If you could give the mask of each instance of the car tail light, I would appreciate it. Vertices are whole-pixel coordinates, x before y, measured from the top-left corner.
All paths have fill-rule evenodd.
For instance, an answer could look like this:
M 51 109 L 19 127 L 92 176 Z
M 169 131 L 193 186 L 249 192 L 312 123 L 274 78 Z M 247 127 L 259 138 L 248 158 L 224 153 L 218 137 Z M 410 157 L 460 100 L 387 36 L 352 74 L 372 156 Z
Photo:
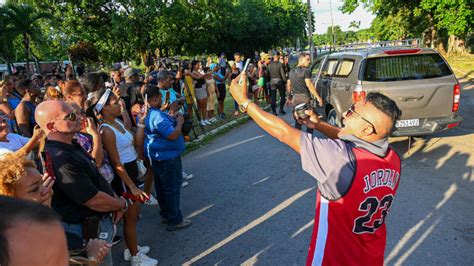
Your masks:
M 411 54 L 416 53 L 421 51 L 421 49 L 403 49 L 399 50 L 392 50 L 384 51 L 385 54 L 395 55 L 400 54 Z
M 452 112 L 457 112 L 459 108 L 460 96 L 460 86 L 459 84 L 455 84 L 453 88 L 454 89 L 453 96 L 453 101 Z
M 366 92 L 362 89 L 362 85 L 358 84 L 359 85 L 356 85 L 352 94 L 352 103 L 356 103 L 360 101 L 365 99 L 366 95 Z
M 449 124 L 447 125 L 447 129 L 449 129 L 457 126 L 461 123 L 457 122 L 459 123 L 455 123 Z

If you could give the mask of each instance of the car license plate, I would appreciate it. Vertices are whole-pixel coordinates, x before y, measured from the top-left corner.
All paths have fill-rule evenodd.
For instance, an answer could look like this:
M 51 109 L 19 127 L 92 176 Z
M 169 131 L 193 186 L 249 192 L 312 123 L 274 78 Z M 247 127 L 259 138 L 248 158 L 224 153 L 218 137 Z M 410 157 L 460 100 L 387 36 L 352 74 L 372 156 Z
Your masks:
M 396 122 L 396 126 L 397 128 L 406 127 L 412 127 L 419 126 L 419 119 L 411 119 L 409 120 L 399 120 Z

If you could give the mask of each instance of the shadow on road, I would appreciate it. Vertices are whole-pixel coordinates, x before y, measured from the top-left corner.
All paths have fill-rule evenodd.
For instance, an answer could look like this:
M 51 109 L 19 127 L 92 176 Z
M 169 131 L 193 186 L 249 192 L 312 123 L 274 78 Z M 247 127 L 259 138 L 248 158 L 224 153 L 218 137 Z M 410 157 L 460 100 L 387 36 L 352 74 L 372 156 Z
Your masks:
M 436 139 L 420 139 L 415 143 L 410 155 L 407 156 L 402 165 L 402 177 L 398 193 L 388 221 L 387 229 L 390 233 L 387 245 L 385 264 L 411 264 L 437 265 L 442 264 L 464 264 L 472 260 L 472 246 L 474 242 L 474 232 L 472 200 L 472 192 L 474 188 L 472 159 L 473 153 L 463 151 L 458 147 L 447 144 L 438 145 Z M 393 147 L 402 155 L 406 150 L 407 144 L 405 140 L 398 140 L 392 143 Z M 452 254 L 445 258 L 440 254 Z M 470 252 L 462 252 L 466 247 Z M 449 134 L 450 137 L 458 134 Z

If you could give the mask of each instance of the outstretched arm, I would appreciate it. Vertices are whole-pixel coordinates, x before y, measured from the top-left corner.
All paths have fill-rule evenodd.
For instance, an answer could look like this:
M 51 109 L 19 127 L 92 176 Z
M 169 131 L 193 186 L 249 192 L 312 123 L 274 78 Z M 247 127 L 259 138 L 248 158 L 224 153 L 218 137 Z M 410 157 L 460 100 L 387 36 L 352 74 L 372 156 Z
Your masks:
M 260 109 L 258 105 L 250 101 L 247 108 L 247 113 L 258 125 L 272 136 L 289 146 L 297 152 L 300 153 L 301 137 L 301 131 L 290 126 L 283 120 Z M 242 84 L 238 84 L 239 78 L 235 78 L 232 82 L 230 87 L 230 91 L 235 100 L 240 104 L 249 102 L 247 95 L 247 84 L 246 73 L 240 75 L 244 75 Z

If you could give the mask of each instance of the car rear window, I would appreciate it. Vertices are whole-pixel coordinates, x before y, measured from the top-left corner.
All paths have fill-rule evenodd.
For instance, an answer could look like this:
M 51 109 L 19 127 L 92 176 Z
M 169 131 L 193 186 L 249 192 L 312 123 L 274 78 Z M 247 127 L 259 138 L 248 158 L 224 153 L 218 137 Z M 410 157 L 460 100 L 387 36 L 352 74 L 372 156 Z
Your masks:
M 441 57 L 437 54 L 419 54 L 417 55 L 405 55 L 370 58 L 367 59 L 364 75 L 364 80 L 367 81 L 385 82 L 392 81 L 425 79 L 448 76 L 452 74 L 449 68 Z

